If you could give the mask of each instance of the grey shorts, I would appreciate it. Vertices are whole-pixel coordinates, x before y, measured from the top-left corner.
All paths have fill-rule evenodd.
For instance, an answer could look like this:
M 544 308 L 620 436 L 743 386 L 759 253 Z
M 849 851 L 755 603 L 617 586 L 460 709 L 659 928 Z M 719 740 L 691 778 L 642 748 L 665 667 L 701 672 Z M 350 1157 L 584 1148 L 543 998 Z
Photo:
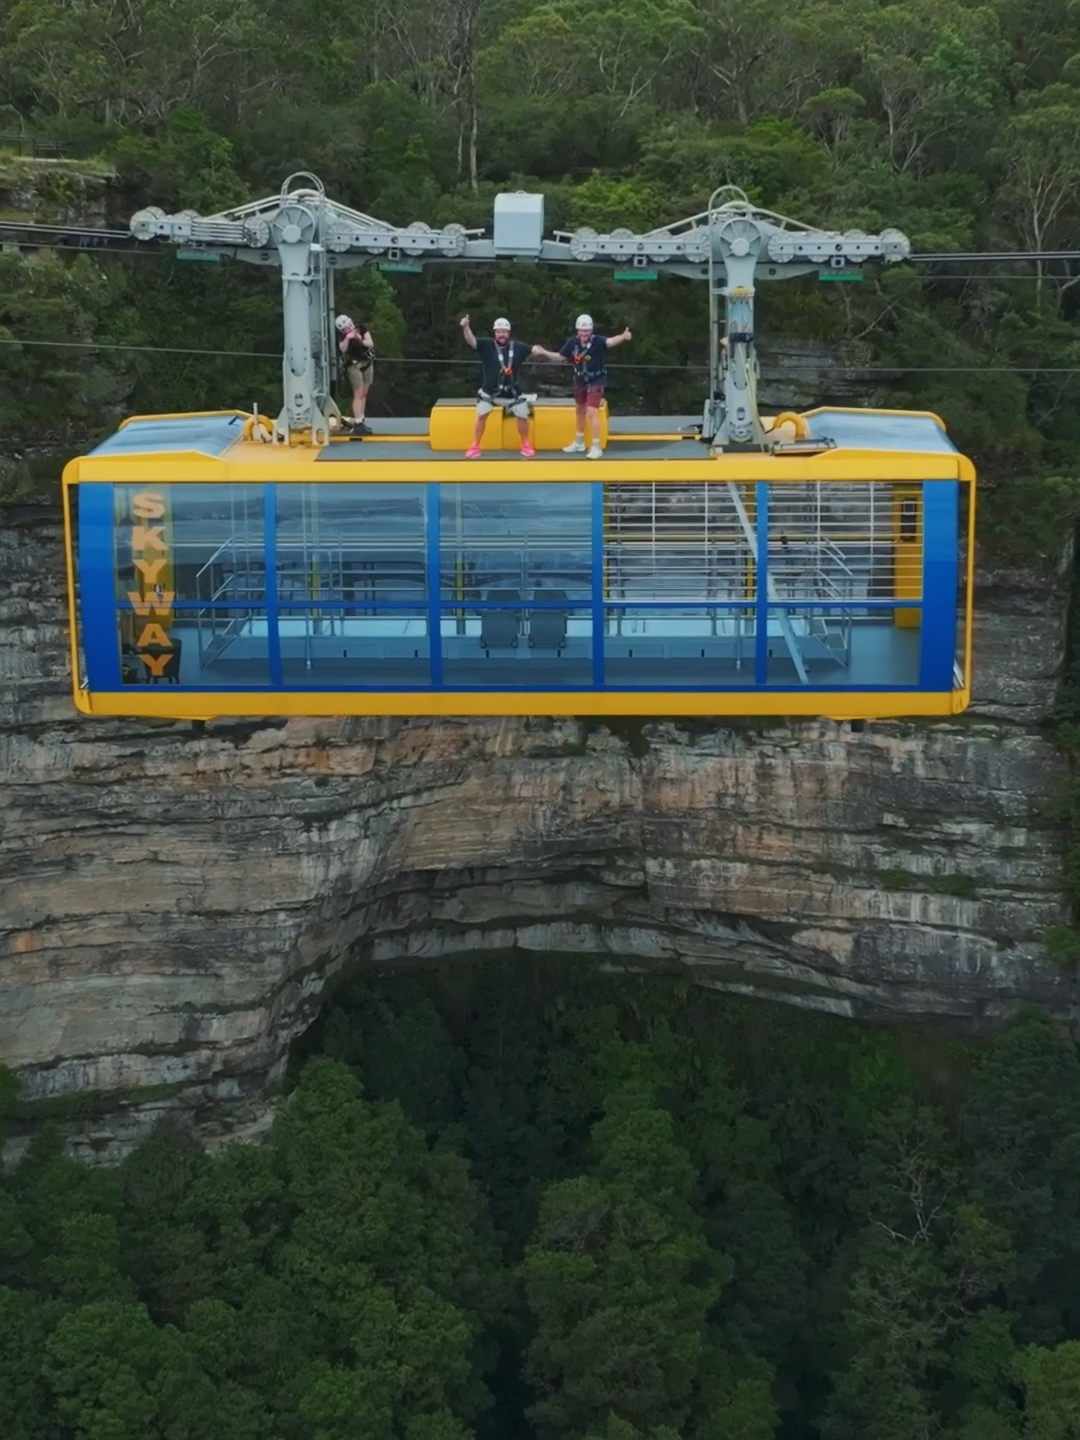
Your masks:
M 482 390 L 478 392 L 477 411 L 478 416 L 487 416 L 498 406 L 508 413 L 518 419 L 528 419 L 532 412 L 528 399 L 523 394 L 516 397 L 493 397 Z
M 364 364 L 350 363 L 346 369 L 348 381 L 354 390 L 360 388 L 369 388 L 373 382 L 374 370 L 374 362 L 368 362 Z

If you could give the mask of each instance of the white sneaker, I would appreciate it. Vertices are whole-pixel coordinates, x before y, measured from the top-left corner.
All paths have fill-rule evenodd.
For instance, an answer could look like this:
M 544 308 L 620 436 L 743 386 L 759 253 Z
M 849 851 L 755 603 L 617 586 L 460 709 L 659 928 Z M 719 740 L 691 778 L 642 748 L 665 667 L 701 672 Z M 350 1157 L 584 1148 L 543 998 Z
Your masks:
M 563 453 L 571 454 L 576 453 L 584 453 L 586 448 L 583 440 L 575 439 L 573 442 L 563 448 Z
M 598 444 L 594 442 L 588 452 L 588 458 L 593 459 L 602 458 L 603 452 Z

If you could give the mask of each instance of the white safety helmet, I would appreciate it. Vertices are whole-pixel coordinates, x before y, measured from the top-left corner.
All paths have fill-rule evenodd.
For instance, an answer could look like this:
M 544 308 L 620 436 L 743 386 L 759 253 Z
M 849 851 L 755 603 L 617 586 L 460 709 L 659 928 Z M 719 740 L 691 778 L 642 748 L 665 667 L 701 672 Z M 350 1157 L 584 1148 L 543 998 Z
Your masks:
M 342 333 L 354 327 L 354 323 L 351 318 L 343 314 L 337 316 L 335 322 L 335 326 L 338 332 Z
M 575 325 L 576 330 L 592 331 L 594 327 L 592 317 L 586 314 L 578 315 Z
M 508 332 L 511 331 L 511 325 L 508 319 L 501 317 L 495 320 L 492 327 L 493 331 L 504 330 Z

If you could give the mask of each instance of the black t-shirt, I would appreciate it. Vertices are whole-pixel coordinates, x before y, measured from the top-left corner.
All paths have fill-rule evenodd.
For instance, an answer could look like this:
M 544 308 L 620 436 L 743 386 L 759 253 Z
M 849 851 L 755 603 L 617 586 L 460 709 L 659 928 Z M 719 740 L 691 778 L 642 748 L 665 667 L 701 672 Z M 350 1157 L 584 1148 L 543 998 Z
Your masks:
M 482 389 L 491 396 L 516 396 L 520 394 L 519 377 L 520 367 L 531 353 L 531 345 L 512 339 L 500 346 L 492 337 L 477 338 L 476 348 L 482 369 Z
M 575 385 L 590 386 L 605 383 L 607 379 L 606 358 L 608 339 L 595 333 L 590 336 L 589 342 L 583 345 L 576 335 L 567 341 L 558 352 L 573 364 Z
M 363 343 L 359 336 L 366 334 L 366 326 L 361 324 L 356 327 L 357 333 L 351 334 L 343 353 L 347 365 L 357 365 L 364 366 L 370 363 L 374 358 L 374 352 L 371 347 Z

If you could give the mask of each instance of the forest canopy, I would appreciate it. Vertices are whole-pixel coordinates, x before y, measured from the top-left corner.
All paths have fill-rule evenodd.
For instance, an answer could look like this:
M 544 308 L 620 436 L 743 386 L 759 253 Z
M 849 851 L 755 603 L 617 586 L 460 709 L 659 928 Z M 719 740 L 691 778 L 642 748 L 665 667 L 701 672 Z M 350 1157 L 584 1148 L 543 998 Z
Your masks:
M 356 982 L 339 993 L 305 1043 L 267 1143 L 206 1153 L 177 1126 L 165 1125 L 115 1169 L 88 1169 L 65 1157 L 56 1131 L 40 1130 L 0 1190 L 0 1432 L 9 1440 L 773 1440 L 1068 1440 L 1080 1432 L 1080 1071 L 1075 1047 L 1046 1014 L 1024 1010 L 989 1047 L 973 1048 L 717 996 L 670 977 L 602 976 L 583 962 L 486 962 L 472 968 Z
M 700 210 L 716 185 L 737 184 L 756 202 L 820 226 L 903 229 L 920 252 L 1052 250 L 1076 246 L 1080 216 L 1080 11 L 1068 0 L 805 0 L 785 8 L 755 0 L 555 0 L 528 9 L 508 0 L 326 0 L 300 5 L 250 0 L 0 0 L 0 134 L 51 139 L 117 173 L 110 200 L 119 222 L 143 203 L 206 212 L 277 189 L 288 172 L 314 169 L 337 199 L 393 222 L 490 224 L 493 194 L 507 186 L 544 188 L 549 225 L 655 226 Z M 766 377 L 799 368 L 796 400 L 874 399 L 935 409 L 984 468 L 1064 469 L 1072 460 L 1079 426 L 1076 261 L 881 269 L 852 287 L 798 281 L 761 288 Z M 24 437 L 64 424 L 100 430 L 122 411 L 276 402 L 281 349 L 277 287 L 242 266 L 186 266 L 171 260 L 34 260 L 0 256 L 0 338 L 245 353 L 246 359 L 119 350 L 45 351 L 0 344 L 0 417 Z M 507 269 L 399 277 L 354 271 L 340 299 L 370 323 L 382 358 L 372 413 L 414 412 L 472 383 L 454 320 L 508 310 L 526 338 L 556 343 L 583 307 L 609 332 L 629 321 L 636 335 L 613 373 L 612 404 L 698 410 L 707 342 L 702 289 L 684 281 L 622 287 L 605 274 Z M 40 205 L 71 206 L 57 177 L 39 189 Z M 24 170 L 0 159 L 14 191 Z

